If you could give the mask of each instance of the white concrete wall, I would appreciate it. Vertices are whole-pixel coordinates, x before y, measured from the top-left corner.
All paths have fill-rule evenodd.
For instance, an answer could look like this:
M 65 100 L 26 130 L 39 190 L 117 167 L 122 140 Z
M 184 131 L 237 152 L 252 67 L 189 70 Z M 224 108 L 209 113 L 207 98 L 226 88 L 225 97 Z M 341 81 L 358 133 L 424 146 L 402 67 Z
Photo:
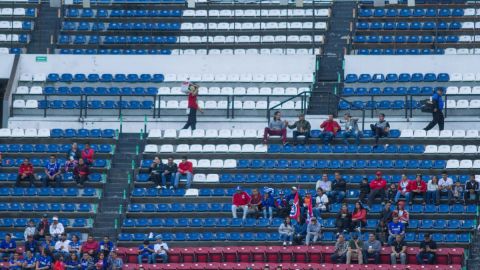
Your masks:
M 12 69 L 15 56 L 16 55 L 7 54 L 3 54 L 1 55 L 0 56 L 0 78 L 3 79 L 9 79 Z

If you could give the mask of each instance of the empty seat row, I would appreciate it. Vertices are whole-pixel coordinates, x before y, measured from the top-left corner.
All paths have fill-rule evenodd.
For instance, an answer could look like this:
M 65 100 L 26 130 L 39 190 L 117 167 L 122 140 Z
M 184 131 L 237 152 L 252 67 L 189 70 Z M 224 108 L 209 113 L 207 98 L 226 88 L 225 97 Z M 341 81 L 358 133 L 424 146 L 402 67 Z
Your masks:
M 320 49 L 318 48 L 313 49 L 309 48 L 302 48 L 298 49 L 292 48 L 275 48 L 271 49 L 267 48 L 260 49 L 208 49 L 176 49 L 172 50 L 172 55 L 222 55 L 254 55 L 258 54 L 267 55 L 285 55 L 283 54 L 292 55 L 303 55 L 320 54 Z
M 463 81 L 480 81 L 480 73 L 451 73 L 450 76 L 450 81 L 454 82 Z
M 129 54 L 127 55 L 136 54 L 143 55 L 147 54 L 162 55 L 168 55 L 172 54 L 172 50 L 168 49 L 97 49 L 80 49 L 59 49 L 56 53 L 65 54 L 72 54 L 79 55 L 86 54 L 90 55 L 99 54 L 116 54 L 114 55 L 123 54 Z
M 398 43 L 409 43 L 413 44 L 420 43 L 434 43 L 432 42 L 441 43 L 448 43 L 467 42 L 471 42 L 473 37 L 471 36 L 458 36 L 450 35 L 446 36 L 416 35 L 408 35 L 410 36 L 398 35 L 394 36 L 388 35 L 371 35 L 367 36 L 361 35 L 356 35 L 353 39 L 353 43 L 377 43 L 375 44 L 381 43 L 385 44 Z
M 450 55 L 467 55 L 476 54 L 480 54 L 480 48 L 474 48 L 470 49 L 466 48 L 446 48 L 444 52 L 445 54 Z
M 47 212 L 45 211 L 54 212 L 92 212 L 93 209 L 96 208 L 96 204 L 80 203 L 81 204 L 69 203 L 0 203 L 0 212 L 16 212 L 20 211 L 27 212 Z
M 238 36 L 230 35 L 226 36 L 220 35 L 215 36 L 179 36 L 179 40 L 174 43 L 241 43 L 273 43 L 288 42 L 311 43 L 313 42 L 323 44 L 324 40 L 324 35 L 275 35 L 277 36 L 269 35 L 242 35 Z M 150 42 L 142 42 L 145 43 L 152 43 Z
M 397 87 L 382 87 L 384 88 L 377 87 L 373 87 L 369 88 L 361 87 L 353 88 L 349 87 L 345 87 L 342 91 L 342 96 L 352 96 L 356 95 L 359 96 L 382 95 L 402 96 L 407 95 L 428 95 L 428 96 L 432 95 L 434 91 L 434 87 L 426 86 L 416 86 L 406 87 L 401 86 Z
M 431 130 L 427 131 L 423 130 L 416 130 L 406 129 L 402 131 L 400 137 L 403 138 L 450 138 L 448 139 L 456 138 L 460 139 L 469 138 L 478 138 L 479 134 L 477 130 L 460 130 L 462 129 L 454 130 L 441 130 L 443 131 L 435 130 Z
M 4 29 L 14 29 L 29 30 L 33 30 L 33 22 L 29 21 L 0 21 L 0 31 L 2 31 Z
M 33 152 L 67 152 L 71 148 L 71 144 L 46 144 L 48 145 L 42 144 L 0 144 L 0 152 L 16 153 L 20 152 L 24 153 Z M 91 147 L 93 149 L 98 153 L 111 153 L 112 149 L 111 145 L 107 144 L 102 144 L 100 145 L 96 144 L 92 144 Z M 79 151 L 84 148 L 84 144 L 78 144 Z M 75 137 L 67 137 L 65 138 L 75 138 Z M 80 136 L 76 137 L 78 138 L 83 138 Z
M 16 181 L 18 174 L 16 173 L 0 173 L 0 181 Z M 95 182 L 97 183 L 102 181 L 102 175 L 99 173 L 91 173 L 89 176 L 89 182 Z M 74 182 L 72 173 L 64 173 L 62 181 L 65 182 Z M 38 167 L 41 167 L 41 163 L 36 161 L 38 161 L 38 159 L 33 159 L 30 161 L 35 161 Z M 43 173 L 38 173 L 36 174 L 38 178 L 44 177 L 46 175 Z M 14 165 L 18 167 L 21 163 L 19 159 L 18 162 Z M 2 163 L 2 166 L 6 167 L 11 164 Z M 31 190 L 29 188 L 26 192 L 26 194 L 30 194 Z
M 446 167 L 446 161 L 442 160 L 364 160 L 296 160 L 298 159 L 290 160 L 283 159 L 275 160 L 270 159 L 262 160 L 255 159 L 253 160 L 247 160 L 241 159 L 237 161 L 237 168 L 241 169 L 245 168 L 252 169 L 341 169 L 380 169 L 378 168 L 387 169 L 442 169 Z M 452 168 L 453 165 L 449 167 Z
M 359 49 L 355 51 L 359 55 L 422 55 L 439 54 L 443 54 L 445 53 L 444 49 L 440 48 L 434 49 L 423 49 L 413 48 L 407 49 L 401 48 L 395 49 L 391 48 L 381 49 L 376 48 L 372 49 Z
M 476 95 L 480 94 L 480 86 L 476 86 L 472 87 L 468 86 L 459 86 L 461 87 L 454 86 L 450 86 L 446 88 L 446 94 L 449 95 Z M 480 80 L 480 74 L 477 75 L 479 75 L 478 79 Z
M 229 145 L 225 144 L 217 144 L 219 145 L 207 144 L 203 145 L 199 144 L 194 144 L 190 145 L 186 144 L 179 144 L 175 147 L 170 144 L 154 145 L 156 144 L 146 144 L 144 151 L 146 153 L 170 153 L 174 152 L 178 153 L 201 152 L 210 152 L 225 153 L 229 152 L 234 153 L 267 153 L 267 147 L 263 145 L 243 144 L 244 145 L 237 144 L 233 144 Z
M 308 92 L 310 88 L 306 87 L 286 87 L 288 88 L 280 87 L 247 87 L 249 88 L 241 87 L 199 87 L 199 95 L 270 95 L 287 95 L 294 96 L 303 92 Z M 161 87 L 157 90 L 159 95 L 184 95 L 181 90 L 181 87 Z M 280 75 L 279 81 L 284 82 L 287 80 L 290 81 L 290 77 L 288 74 Z M 18 94 L 18 87 L 17 92 Z
M 452 154 L 475 154 L 479 153 L 479 150 L 476 145 L 465 145 L 467 146 L 459 145 L 438 145 L 440 146 L 434 145 L 427 145 L 425 148 L 425 153 L 430 153 L 447 154 L 451 153 Z
M 158 87 L 92 87 L 84 87 L 72 86 L 74 87 L 63 86 L 56 88 L 57 87 L 46 86 L 40 94 L 51 95 L 96 95 L 101 96 L 106 95 L 145 96 L 158 95 Z M 30 90 L 30 92 L 35 91 L 38 95 L 38 92 L 42 89 L 37 86 L 37 88 L 33 90 Z M 161 78 L 154 79 L 159 81 L 163 80 L 163 76 L 159 77 Z M 142 82 L 144 79 L 139 79 L 134 82 Z M 75 81 L 80 80 L 79 78 L 74 78 Z M 126 79 L 130 82 L 134 80 Z M 18 93 L 18 87 L 17 89 L 17 95 Z M 24 88 L 21 90 L 25 91 Z M 181 94 L 185 95 L 184 93 Z
M 74 8 L 70 8 L 66 10 L 66 17 L 77 17 L 90 18 L 95 17 L 99 18 L 114 17 L 178 17 L 182 16 L 182 10 L 173 9 L 171 10 L 165 9 L 159 10 L 153 9 L 146 10 L 139 9 L 141 10 L 126 9 L 128 10 L 116 9 L 112 10 L 100 9 L 92 9 L 88 8 L 80 9 Z
M 37 107 L 35 108 L 42 109 L 87 109 L 120 109 L 143 110 L 150 110 L 154 108 L 154 102 L 149 100 L 140 101 L 136 100 L 129 101 L 99 100 L 93 100 L 88 102 L 73 100 L 56 100 L 50 101 L 41 100 L 37 102 L 36 100 L 27 100 L 25 103 L 27 109 L 32 108 L 28 106 L 29 102 L 33 101 L 37 103 Z M 14 108 L 23 108 L 15 106 L 15 102 L 22 100 L 14 100 Z
M 257 17 L 261 16 L 270 17 L 283 17 L 308 16 L 329 17 L 331 13 L 330 9 L 305 9 L 260 9 L 259 10 L 249 9 L 244 10 L 242 9 L 236 9 L 234 10 L 230 9 L 214 10 L 216 9 L 208 10 L 184 10 L 182 16 L 185 17 L 251 17 Z
M 261 218 L 257 220 L 249 218 L 244 221 L 242 219 L 220 218 L 208 218 L 204 219 L 200 218 L 194 218 L 190 219 L 186 218 L 180 218 L 176 219 L 172 218 L 160 219 L 159 218 L 145 219 L 147 218 L 133 219 L 128 218 L 123 221 L 122 227 L 183 227 L 273 227 L 277 228 L 284 221 L 277 218 L 273 220 L 272 225 L 268 219 Z
M 428 22 L 358 22 L 356 26 L 357 30 L 415 30 L 448 30 L 469 29 L 470 25 L 471 24 L 467 24 L 459 22 L 441 22 L 437 23 L 432 21 Z
M 12 42 L 25 43 L 23 44 L 29 43 L 30 39 L 30 35 L 28 34 L 0 34 L 0 42 Z
M 87 44 L 174 44 L 178 42 L 178 38 L 175 36 L 109 36 L 87 35 L 60 35 L 58 39 L 58 44 L 63 45 L 74 44 L 78 45 Z
M 268 147 L 268 152 L 271 153 L 401 153 L 407 153 L 409 154 L 414 153 L 419 154 L 424 153 L 425 147 L 422 145 L 413 145 L 401 144 L 403 145 L 390 144 L 386 146 L 380 145 L 376 147 L 372 147 L 371 145 L 347 145 L 349 146 L 341 145 L 317 145 L 313 144 L 307 145 L 299 145 L 295 146 L 289 145 L 270 144 Z M 342 138 L 342 134 L 337 134 L 337 137 Z M 391 137 L 395 138 L 396 136 Z
M 0 196 L 11 196 L 16 197 L 21 196 L 19 197 L 26 196 L 53 196 L 58 197 L 56 196 L 76 197 L 80 196 L 85 197 L 90 197 L 97 196 L 97 190 L 94 188 L 86 188 L 84 189 L 74 188 L 19 188 L 17 187 L 13 188 L 4 187 L 0 189 Z
M 90 129 L 92 130 L 84 129 L 77 129 L 79 130 L 71 129 L 53 129 L 51 130 L 46 128 L 38 129 L 29 128 L 27 129 L 21 129 L 17 128 L 13 129 L 5 128 L 0 128 L 0 137 L 45 137 L 60 138 L 58 137 L 72 138 L 76 137 L 80 138 L 84 137 L 97 138 L 103 137 L 104 138 L 113 138 L 115 135 L 115 130 L 111 129 Z M 94 146 L 99 149 L 101 147 Z
M 452 99 L 448 100 L 447 99 L 446 108 L 455 109 L 476 109 L 480 108 L 480 100 L 450 100 Z
M 480 169 L 480 160 L 465 160 L 467 159 L 461 160 L 451 159 L 447 161 L 446 166 L 447 169 Z
M 464 16 L 464 9 L 456 8 L 455 9 L 443 8 L 439 9 L 433 8 L 424 9 L 420 8 L 410 9 L 412 8 L 405 8 L 399 9 L 393 8 L 385 9 L 379 8 L 374 9 L 359 9 L 358 14 L 359 18 L 378 17 L 452 17 L 459 17 Z
M 46 77 L 47 82 L 133 82 L 131 83 L 140 82 L 161 82 L 165 79 L 163 74 L 113 74 L 105 73 L 100 75 L 95 73 L 86 75 L 81 73 L 74 74 L 68 73 L 59 74 L 55 73 L 51 73 Z
M 208 29 L 209 30 L 228 30 L 232 31 L 239 30 L 275 30 L 279 29 L 302 30 L 327 30 L 327 23 L 325 22 L 284 22 L 257 22 L 229 23 L 225 22 L 215 23 L 181 23 L 181 30 L 200 30 L 204 31 Z
M 36 17 L 36 9 L 34 8 L 1 8 L 0 11 L 0 16 L 10 16 L 29 17 Z
M 345 79 L 345 83 L 368 83 L 399 82 L 446 82 L 451 81 L 454 74 L 450 75 L 447 73 L 437 73 L 439 74 L 431 73 L 411 73 L 413 74 L 405 73 L 396 74 L 394 73 L 389 73 L 385 75 L 380 73 L 373 74 L 346 74 Z
M 182 24 L 178 23 L 147 23 L 135 22 L 137 23 L 129 22 L 121 23 L 113 22 L 109 23 L 97 22 L 93 23 L 85 22 L 75 22 L 67 21 L 62 24 L 62 30 L 67 31 L 71 31 L 75 30 L 82 31 L 95 31 L 118 30 L 165 30 L 169 31 L 176 30 L 180 30 Z
M 59 218 L 58 221 L 65 227 L 72 227 L 77 228 L 88 227 L 92 227 L 93 224 L 86 219 L 84 218 L 77 218 L 73 219 Z M 23 218 L 4 218 L 0 219 L 0 228 L 19 227 L 24 228 L 28 225 L 29 219 Z M 32 219 L 36 225 L 41 220 L 37 218 L 34 219 Z
M 338 107 L 341 110 L 360 110 L 364 109 L 368 110 L 383 109 L 398 110 L 408 108 L 416 109 L 420 109 L 421 105 L 419 101 L 413 100 L 405 102 L 404 100 L 399 100 L 391 101 L 387 100 L 377 101 L 365 101 L 367 102 L 359 101 L 352 101 L 351 103 L 341 100 Z

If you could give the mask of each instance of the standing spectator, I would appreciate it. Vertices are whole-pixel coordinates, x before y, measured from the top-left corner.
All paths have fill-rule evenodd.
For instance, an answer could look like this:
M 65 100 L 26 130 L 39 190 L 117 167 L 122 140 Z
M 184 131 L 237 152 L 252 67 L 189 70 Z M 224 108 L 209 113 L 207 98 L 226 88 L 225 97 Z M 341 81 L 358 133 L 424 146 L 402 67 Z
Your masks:
M 391 183 L 388 187 L 386 191 L 386 201 L 394 202 L 393 201 L 395 200 L 395 196 L 396 196 L 398 190 L 396 185 L 393 183 Z
M 41 255 L 39 254 L 35 256 L 29 251 L 26 251 L 25 253 L 26 255 L 24 259 L 23 265 L 23 269 L 26 270 L 34 270 L 36 266 L 36 257 L 38 257 Z
M 339 172 L 335 172 L 335 178 L 333 182 L 332 183 L 332 190 L 329 195 L 327 192 L 327 194 L 331 199 L 334 202 L 338 203 L 342 203 L 346 195 L 346 191 L 347 183 L 343 177 L 341 176 Z
M 74 168 L 80 159 L 82 158 L 81 153 L 81 152 L 78 147 L 77 143 L 73 143 L 71 146 L 71 147 L 66 153 L 65 172 L 67 172 L 70 170 L 68 169 Z
M 187 157 L 183 156 L 181 161 L 178 166 L 177 172 L 175 175 L 175 179 L 174 188 L 177 190 L 180 179 L 180 177 L 186 177 L 186 188 L 189 189 L 193 178 L 193 167 L 192 162 L 188 161 Z
M 93 164 L 94 160 L 95 150 L 90 147 L 90 143 L 88 142 L 87 142 L 81 154 L 82 159 L 84 159 L 85 163 L 90 166 Z
M 332 114 L 328 114 L 328 119 L 323 122 L 320 126 L 321 129 L 323 129 L 322 134 L 321 132 L 320 137 L 323 141 L 324 145 L 328 145 L 336 135 L 338 131 L 340 131 L 341 128 L 339 124 L 334 119 Z
M 123 266 L 123 262 L 116 252 L 117 251 L 112 251 L 107 261 L 107 270 L 122 270 Z
M 408 201 L 411 206 L 415 197 L 416 196 L 420 196 L 422 199 L 422 203 L 425 204 L 426 198 L 427 185 L 426 184 L 422 179 L 422 175 L 417 173 L 415 181 L 410 181 L 407 188 L 409 190 L 410 194 Z
M 407 188 L 409 183 L 409 181 L 406 175 L 402 173 L 402 177 L 398 184 L 398 189 L 395 196 L 394 202 L 397 203 L 399 199 L 401 196 L 405 197 L 406 201 L 410 201 L 410 192 Z
M 104 236 L 103 240 L 99 242 L 100 248 L 100 252 L 104 253 L 106 258 L 109 254 L 114 248 L 114 243 L 110 240 L 109 236 Z
M 49 229 L 50 225 L 48 220 L 47 217 L 48 217 L 47 214 L 43 214 L 42 218 L 37 226 L 36 230 L 37 234 L 36 233 L 35 239 L 37 240 L 41 239 L 45 237 L 45 234 L 49 233 Z
M 251 200 L 251 197 L 245 191 L 244 192 L 240 186 L 237 186 L 236 191 L 232 198 L 232 214 L 233 218 L 237 218 L 237 209 L 239 208 L 243 209 L 243 215 L 242 217 L 245 221 L 247 214 L 248 210 L 248 206 Z
M 152 263 L 157 263 L 157 258 L 161 258 L 162 259 L 162 263 L 168 263 L 168 252 L 169 248 L 167 244 L 168 243 L 163 242 L 162 237 L 161 235 L 157 235 L 156 238 L 156 242 L 154 245 L 154 252 L 152 255 Z
M 461 203 L 465 204 L 464 197 L 464 186 L 462 186 L 460 180 L 457 179 L 454 186 L 453 185 L 453 190 L 452 192 L 455 203 Z
M 287 121 L 282 121 L 281 119 L 281 115 L 280 111 L 276 111 L 273 116 L 272 122 L 271 120 L 268 125 L 264 130 L 263 140 L 263 144 L 267 144 L 269 136 L 281 136 L 281 140 L 284 145 L 287 144 L 286 132 L 286 128 L 288 123 Z
M 283 242 L 283 246 L 286 246 L 287 244 L 287 240 L 289 245 L 292 245 L 293 237 L 295 231 L 291 223 L 291 219 L 288 217 L 287 216 L 284 220 L 284 222 L 280 225 L 278 230 L 280 237 Z
M 65 231 L 63 224 L 59 222 L 59 220 L 57 216 L 54 216 L 52 219 L 52 224 L 50 225 L 49 232 L 53 239 L 56 240 L 62 235 Z
M 34 237 L 37 232 L 36 229 L 35 224 L 33 219 L 30 219 L 28 222 L 28 224 L 24 232 L 24 238 L 26 242 L 28 238 L 28 236 L 32 236 L 32 238 Z
M 189 113 L 188 114 L 188 118 L 186 123 L 182 129 L 186 129 L 191 128 L 191 130 L 195 130 L 196 129 L 197 119 L 197 111 L 203 113 L 203 109 L 199 106 L 198 101 L 198 96 L 199 86 L 195 84 L 191 83 L 188 86 L 188 109 Z
M 175 164 L 172 157 L 170 157 L 167 159 L 167 163 L 163 165 L 164 169 L 162 174 L 161 176 L 162 184 L 162 188 L 166 188 L 166 183 L 167 181 L 170 182 L 170 189 L 173 189 L 174 183 L 175 182 L 173 182 L 176 176 L 178 168 L 176 162 Z
M 365 242 L 363 248 L 363 253 L 362 251 L 363 257 L 363 262 L 368 265 L 368 259 L 370 258 L 374 258 L 375 265 L 380 263 L 380 261 L 381 243 L 378 241 L 373 233 L 370 233 L 369 236 L 368 241 Z
M 438 180 L 437 176 L 433 176 L 431 180 L 429 180 L 427 184 L 426 201 L 427 204 L 437 204 L 438 206 L 438 193 L 439 191 Z
M 303 216 L 301 216 L 299 222 L 297 222 L 294 226 L 294 235 L 293 240 L 294 238 L 294 243 L 298 245 L 301 245 L 303 241 L 306 237 L 307 233 L 307 225 Z
M 150 244 L 148 240 L 145 240 L 141 246 L 139 246 L 138 251 L 138 264 L 142 264 L 145 258 L 146 260 L 147 258 L 147 263 L 152 263 L 152 255 L 155 251 L 154 250 L 154 246 Z
M 432 119 L 433 120 L 429 122 L 429 124 L 423 129 L 427 131 L 431 129 L 436 125 L 438 124 L 440 132 L 444 129 L 444 117 L 443 113 L 444 103 L 442 96 L 444 91 L 443 87 L 438 87 L 437 86 L 436 91 L 433 95 L 432 94 L 431 101 L 433 105 Z
M 75 253 L 77 256 L 77 260 L 80 255 L 82 245 L 80 241 L 78 236 L 75 234 L 70 238 L 72 239 L 69 245 L 69 252 L 71 253 Z
M 391 203 L 386 201 L 385 205 L 380 214 L 379 225 L 377 228 L 377 232 L 379 236 L 379 240 L 382 242 L 386 242 L 387 240 L 387 236 L 385 235 L 388 231 L 388 225 L 392 219 L 393 212 L 391 208 Z
M 8 269 L 11 270 L 22 270 L 22 268 L 24 261 L 21 259 L 19 254 L 18 253 L 14 253 L 12 258 L 10 259 L 9 260 L 9 265 Z
M 375 179 L 371 181 L 370 186 L 371 191 L 368 197 L 368 205 L 371 209 L 374 200 L 376 196 L 380 196 L 382 203 L 385 199 L 385 192 L 386 184 L 387 184 L 386 180 L 382 178 L 382 173 L 379 171 L 376 172 L 376 177 Z
M 314 215 L 317 219 L 321 219 L 321 212 L 326 212 L 329 201 L 328 197 L 327 196 L 323 191 L 322 188 L 317 188 L 317 195 L 315 201 L 315 205 L 313 209 L 313 213 Z
M 316 182 L 315 190 L 316 189 L 317 191 L 320 187 L 321 188 L 323 192 L 327 194 L 331 193 L 332 187 L 332 182 L 328 179 L 328 175 L 324 173 L 323 175 L 322 173 L 322 178 Z
M 28 158 L 24 158 L 23 162 L 19 167 L 18 174 L 15 185 L 17 188 L 20 184 L 20 181 L 28 181 L 30 186 L 30 187 L 34 187 L 34 184 L 35 178 L 33 165 L 30 163 Z
M 48 270 L 51 268 L 52 264 L 52 260 L 50 256 L 48 254 L 45 249 L 42 249 L 39 257 L 37 258 L 36 263 L 36 270 Z
M 149 180 L 155 183 L 157 189 L 162 188 L 166 189 L 166 186 L 161 186 L 162 179 L 162 175 L 164 170 L 164 168 L 163 164 L 161 160 L 158 156 L 156 156 L 153 161 L 150 167 L 149 166 L 149 171 L 150 175 L 149 176 Z
M 94 239 L 92 235 L 89 235 L 87 239 L 82 245 L 81 250 L 82 256 L 82 258 L 84 254 L 88 254 L 90 256 L 95 258 L 97 255 L 99 251 L 99 243 Z
M 250 195 L 249 212 L 255 216 L 257 219 L 262 208 L 262 196 L 258 190 L 259 189 L 254 188 L 253 190 L 252 188 L 252 194 Z
M 265 192 L 262 199 L 261 204 L 263 212 L 263 216 L 266 220 L 268 218 L 271 222 L 273 218 L 273 209 L 275 205 L 274 199 L 272 196 L 271 192 Z
M 337 239 L 336 243 L 335 244 L 335 248 L 332 255 L 331 256 L 331 261 L 334 263 L 345 263 L 346 261 L 347 253 L 349 245 L 349 244 L 345 239 L 344 235 L 340 234 Z
M 66 261 L 66 269 L 71 270 L 80 270 L 81 268 L 79 260 L 78 255 L 76 252 L 72 252 L 71 251 L 70 256 Z
M 336 221 L 337 233 L 347 233 L 350 231 L 351 225 L 351 220 L 352 216 L 348 209 L 347 205 L 343 204 L 338 214 L 337 215 Z
M 449 204 L 452 204 L 453 200 L 452 201 L 453 194 L 452 192 L 453 182 L 452 178 L 448 177 L 448 175 L 446 171 L 443 171 L 442 173 L 442 177 L 439 181 L 438 183 L 439 187 L 439 190 L 437 194 L 437 206 L 439 203 L 440 197 L 445 194 L 447 194 L 448 198 Z
M 320 237 L 321 231 L 321 225 L 318 223 L 316 218 L 314 217 L 312 217 L 309 224 L 307 226 L 306 237 L 305 242 L 307 246 L 309 245 L 313 237 L 313 243 L 315 243 L 318 239 Z
M 358 146 L 360 144 L 360 140 L 361 132 L 359 131 L 358 122 L 358 118 L 352 118 L 350 114 L 351 113 L 345 113 L 344 116 L 344 125 L 343 142 L 347 145 L 349 145 L 348 140 L 349 136 L 355 138 L 355 144 Z
M 364 176 L 360 184 L 360 189 L 359 200 L 363 203 L 367 203 L 367 201 L 366 199 L 368 195 L 370 192 L 370 186 L 368 182 L 368 178 Z
M 475 179 L 475 174 L 471 174 L 470 177 L 469 181 L 465 184 L 465 190 L 464 197 L 465 203 L 471 202 L 469 203 L 474 203 L 478 202 L 479 192 L 478 193 L 479 188 L 479 184 Z
M 405 233 L 405 226 L 403 223 L 399 222 L 399 218 L 396 216 L 394 216 L 392 221 L 388 223 L 388 234 L 389 232 L 388 243 L 391 247 L 397 236 L 401 236 L 403 237 Z
M 385 114 L 381 113 L 379 115 L 379 119 L 375 124 L 371 124 L 370 126 L 372 131 L 375 138 L 375 146 L 373 147 L 377 147 L 378 145 L 379 138 L 383 137 L 387 137 L 389 135 L 390 127 L 389 123 L 385 120 Z
M 16 244 L 15 240 L 12 239 L 11 234 L 7 233 L 5 236 L 5 238 L 0 244 L 0 257 L 2 260 L 9 259 L 13 258 L 13 255 L 16 251 Z
M 87 180 L 88 182 L 90 171 L 89 166 L 85 163 L 83 159 L 80 159 L 75 167 L 73 171 L 73 178 L 76 182 L 79 187 L 83 187 L 84 184 Z
M 363 241 L 359 239 L 358 235 L 354 234 L 349 242 L 349 244 L 346 259 L 346 264 L 350 264 L 351 263 L 351 259 L 356 257 L 359 265 L 363 264 L 363 257 L 362 253 L 363 245 Z
M 298 120 L 292 125 L 288 125 L 288 128 L 293 129 L 297 128 L 293 132 L 293 137 L 294 145 L 296 145 L 298 136 L 304 136 L 303 143 L 306 144 L 310 136 L 310 134 L 311 126 L 309 122 L 305 120 L 305 115 L 303 114 L 299 114 L 298 116 Z
M 29 251 L 37 257 L 39 254 L 39 250 L 37 241 L 34 240 L 32 235 L 28 235 L 27 239 L 24 244 L 24 249 L 25 251 Z
M 405 208 L 405 203 L 401 201 L 397 203 L 397 209 L 393 211 L 392 216 L 392 220 L 394 217 L 398 217 L 399 221 L 405 225 L 405 226 L 408 225 L 409 221 L 409 213 Z
M 407 245 L 405 241 L 404 240 L 402 235 L 397 235 L 391 245 L 390 245 L 392 250 L 391 257 L 391 264 L 396 266 L 397 262 L 397 258 L 400 258 L 400 261 L 402 265 L 406 265 L 406 259 L 407 255 L 406 253 Z
M 425 264 L 425 259 L 427 260 L 427 264 L 434 264 L 436 256 L 437 247 L 436 242 L 432 240 L 430 234 L 425 232 L 424 236 L 424 240 L 420 243 L 420 248 L 419 252 L 416 257 L 417 263 L 422 265 Z
M 45 187 L 48 187 L 50 182 L 54 182 L 56 187 L 60 187 L 61 177 L 61 166 L 59 162 L 57 160 L 55 155 L 51 155 L 49 161 L 45 166 L 45 175 L 42 180 Z
M 279 191 L 279 195 L 276 199 L 275 197 L 275 207 L 276 215 L 282 218 L 284 218 L 288 216 L 290 210 L 289 207 L 288 202 L 285 198 L 283 189 Z
M 361 232 L 361 228 L 366 226 L 366 222 L 367 218 L 366 219 L 367 213 L 366 209 L 364 209 L 362 204 L 359 201 L 355 203 L 355 208 L 352 215 L 352 229 L 357 230 L 355 231 Z

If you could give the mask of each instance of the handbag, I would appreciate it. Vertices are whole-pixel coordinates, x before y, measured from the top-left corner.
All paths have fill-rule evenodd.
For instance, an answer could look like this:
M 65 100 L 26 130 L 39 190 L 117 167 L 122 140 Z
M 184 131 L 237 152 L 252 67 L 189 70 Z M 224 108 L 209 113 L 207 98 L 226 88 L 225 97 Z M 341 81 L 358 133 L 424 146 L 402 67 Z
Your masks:
M 428 99 L 420 101 L 420 108 L 422 112 L 427 113 L 433 113 L 434 108 L 434 104 Z

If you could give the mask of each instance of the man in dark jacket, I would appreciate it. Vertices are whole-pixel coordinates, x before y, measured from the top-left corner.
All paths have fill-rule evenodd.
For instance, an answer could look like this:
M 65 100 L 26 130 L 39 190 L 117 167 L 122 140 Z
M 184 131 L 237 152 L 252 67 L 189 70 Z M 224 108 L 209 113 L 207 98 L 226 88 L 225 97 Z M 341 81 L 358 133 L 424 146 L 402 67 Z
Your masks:
M 442 97 L 444 90 L 442 87 L 436 87 L 436 92 L 432 95 L 431 100 L 433 104 L 432 121 L 423 129 L 427 131 L 431 129 L 436 125 L 438 124 L 439 128 L 440 131 L 444 129 L 444 117 L 443 113 L 444 103 Z
M 378 144 L 379 138 L 382 137 L 387 137 L 389 133 L 390 129 L 390 125 L 389 124 L 385 119 L 385 114 L 381 113 L 379 115 L 379 119 L 375 124 L 371 124 L 370 126 L 372 131 L 375 138 L 375 148 Z
M 332 190 L 327 194 L 333 202 L 340 203 L 342 203 L 346 195 L 346 187 L 347 183 L 346 182 L 340 174 L 339 172 L 335 172 L 335 178 L 333 182 L 332 183 Z
M 173 188 L 174 183 L 173 182 L 175 178 L 175 176 L 177 172 L 177 164 L 174 163 L 172 157 L 169 157 L 167 163 L 165 164 L 163 164 L 163 170 L 161 178 L 162 178 L 162 185 L 165 189 L 167 180 L 170 182 L 170 189 L 174 189 Z
M 161 160 L 158 156 L 156 156 L 153 161 L 149 169 L 150 177 L 148 179 L 156 184 L 156 188 L 161 188 L 160 184 L 162 179 L 162 174 L 164 170 L 164 168 L 163 164 Z
M 47 233 L 48 235 L 50 226 L 47 216 L 48 218 L 47 214 L 43 214 L 42 218 L 37 226 L 36 232 L 37 232 L 36 236 L 35 237 L 36 240 L 43 239 Z
M 293 132 L 293 137 L 294 145 L 298 144 L 297 143 L 297 137 L 300 136 L 304 136 L 304 138 L 303 143 L 306 144 L 310 136 L 311 125 L 310 124 L 306 119 L 305 121 L 305 115 L 303 114 L 299 114 L 298 117 L 299 119 L 292 125 L 288 125 L 287 121 L 288 128 L 293 129 L 297 128 Z
M 465 188 L 464 197 L 465 202 L 474 202 L 474 203 L 478 202 L 479 196 L 479 184 L 475 179 L 475 174 L 471 174 L 470 177 L 469 181 L 465 184 Z

